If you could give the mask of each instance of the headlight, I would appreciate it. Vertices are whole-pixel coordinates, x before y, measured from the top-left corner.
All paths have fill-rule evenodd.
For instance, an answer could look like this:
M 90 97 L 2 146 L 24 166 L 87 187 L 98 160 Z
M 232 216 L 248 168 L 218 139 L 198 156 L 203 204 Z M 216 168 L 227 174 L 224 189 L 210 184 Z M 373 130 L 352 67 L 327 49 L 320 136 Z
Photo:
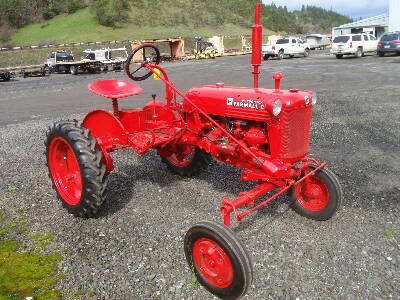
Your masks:
M 315 105 L 317 102 L 317 95 L 315 92 L 312 96 L 312 105 Z
M 282 109 L 282 104 L 280 99 L 276 99 L 273 104 L 273 111 L 272 109 L 273 114 L 275 117 L 279 115 Z

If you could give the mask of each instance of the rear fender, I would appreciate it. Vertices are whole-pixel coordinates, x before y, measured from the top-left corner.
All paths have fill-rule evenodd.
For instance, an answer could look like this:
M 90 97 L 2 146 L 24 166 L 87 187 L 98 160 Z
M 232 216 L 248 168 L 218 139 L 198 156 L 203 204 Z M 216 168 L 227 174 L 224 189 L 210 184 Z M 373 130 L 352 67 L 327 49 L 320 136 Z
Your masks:
M 95 110 L 86 115 L 83 121 L 83 126 L 91 131 L 91 135 L 95 138 L 99 140 L 100 139 L 103 145 L 127 145 L 127 135 L 128 133 L 118 118 L 114 116 L 110 111 L 104 110 L 98 109 L 100 110 Z
M 90 130 L 92 137 L 96 138 L 98 145 L 100 149 L 103 153 L 103 161 L 106 165 L 107 169 L 107 173 L 111 172 L 114 167 L 112 159 L 108 152 L 113 151 L 116 145 L 127 145 L 127 137 L 128 133 L 120 121 L 110 112 L 106 110 L 95 110 L 87 114 L 83 121 L 83 125 L 85 128 Z

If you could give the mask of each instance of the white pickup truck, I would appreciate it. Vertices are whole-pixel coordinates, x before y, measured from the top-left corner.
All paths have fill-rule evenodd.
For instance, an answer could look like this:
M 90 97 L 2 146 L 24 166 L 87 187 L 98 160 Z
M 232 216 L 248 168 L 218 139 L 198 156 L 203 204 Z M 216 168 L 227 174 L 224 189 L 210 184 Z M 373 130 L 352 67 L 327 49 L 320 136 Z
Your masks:
M 361 57 L 365 55 L 365 53 L 377 51 L 378 42 L 376 38 L 369 34 L 351 34 L 345 35 L 335 37 L 332 43 L 331 54 L 336 55 L 336 58 L 341 59 L 345 55 L 353 55 L 356 57 Z
M 310 54 L 310 45 L 299 38 L 295 37 L 288 37 L 286 38 L 278 39 L 276 44 L 270 45 L 262 45 L 262 52 L 264 60 L 268 60 L 271 57 L 276 57 L 281 60 L 284 56 L 288 56 L 291 58 L 298 54 L 304 55 L 304 57 L 308 57 Z

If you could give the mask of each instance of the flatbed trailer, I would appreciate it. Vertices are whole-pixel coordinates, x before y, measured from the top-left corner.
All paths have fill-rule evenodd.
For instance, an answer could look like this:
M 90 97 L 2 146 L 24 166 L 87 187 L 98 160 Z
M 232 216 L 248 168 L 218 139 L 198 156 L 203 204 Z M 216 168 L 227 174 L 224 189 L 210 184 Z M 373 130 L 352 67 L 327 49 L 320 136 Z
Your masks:
M 59 62 L 58 62 L 51 66 L 47 66 L 50 68 L 50 72 L 62 72 L 69 73 L 73 75 L 77 75 L 79 73 L 83 72 L 94 73 L 99 71 L 103 69 L 103 64 L 101 61 L 85 60 L 81 60 L 81 61 Z
M 50 73 L 53 72 L 61 73 L 59 72 L 69 73 L 73 75 L 76 75 L 81 72 L 85 72 L 94 73 L 103 69 L 103 64 L 100 60 L 96 60 L 84 59 L 77 61 L 75 61 L 72 52 L 66 51 L 56 51 L 51 53 L 49 58 L 45 61 L 44 66 L 45 71 Z

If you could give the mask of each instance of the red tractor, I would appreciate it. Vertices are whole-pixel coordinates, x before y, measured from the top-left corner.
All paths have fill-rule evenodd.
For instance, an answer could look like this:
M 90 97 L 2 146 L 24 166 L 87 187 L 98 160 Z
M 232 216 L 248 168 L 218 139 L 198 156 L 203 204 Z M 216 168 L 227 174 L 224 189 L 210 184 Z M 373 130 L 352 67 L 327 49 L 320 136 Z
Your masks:
M 310 128 L 313 107 L 316 102 L 316 93 L 280 89 L 281 74 L 274 74 L 275 89 L 258 88 L 258 78 L 261 61 L 262 27 L 260 23 L 260 4 L 256 4 L 256 23 L 253 27 L 253 45 L 252 64 L 254 68 L 254 87 L 233 87 L 220 84 L 190 88 L 184 95 L 169 81 L 166 71 L 158 65 L 160 61 L 160 52 L 153 44 L 144 44 L 135 49 L 127 60 L 125 69 L 128 77 L 135 81 L 145 80 L 152 75 L 166 84 L 166 101 L 157 100 L 155 95 L 142 109 L 118 109 L 118 99 L 140 94 L 142 90 L 138 85 L 120 80 L 102 80 L 89 83 L 89 90 L 98 95 L 112 99 L 113 111 L 93 110 L 81 121 L 59 121 L 50 126 L 46 139 L 48 168 L 56 191 L 66 209 L 73 215 L 86 218 L 95 216 L 104 201 L 108 175 L 114 168 L 110 152 L 121 149 L 132 148 L 139 154 L 144 154 L 154 148 L 170 171 L 183 176 L 192 176 L 207 169 L 212 156 L 218 160 L 242 168 L 241 181 L 254 181 L 258 184 L 254 189 L 240 193 L 236 199 L 224 198 L 220 210 L 224 223 L 202 222 L 195 225 L 187 232 L 184 241 L 184 249 L 189 266 L 195 273 L 199 282 L 211 293 L 223 299 L 235 299 L 244 295 L 252 280 L 252 265 L 248 253 L 230 228 L 232 214 L 237 222 L 287 191 L 294 210 L 301 215 L 311 219 L 323 221 L 331 218 L 340 206 L 342 195 L 341 187 L 335 175 L 325 167 L 327 163 L 308 157 Z M 260 201 L 255 200 L 274 190 L 275 193 Z

